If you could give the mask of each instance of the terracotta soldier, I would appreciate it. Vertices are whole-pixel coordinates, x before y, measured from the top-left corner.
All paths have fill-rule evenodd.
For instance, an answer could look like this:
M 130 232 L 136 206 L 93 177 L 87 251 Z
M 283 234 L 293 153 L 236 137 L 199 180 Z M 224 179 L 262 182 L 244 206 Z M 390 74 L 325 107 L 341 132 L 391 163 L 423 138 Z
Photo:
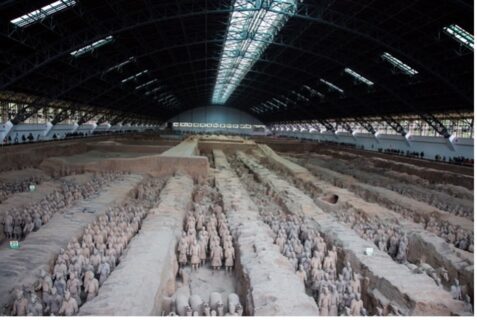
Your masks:
M 214 269 L 218 270 L 220 269 L 222 265 L 223 251 L 220 245 L 221 244 L 216 244 L 211 250 L 211 264 Z
M 99 289 L 99 283 L 97 279 L 94 276 L 92 272 L 87 272 L 85 275 L 84 288 L 85 286 L 85 292 L 87 295 L 87 299 L 85 300 L 89 301 L 94 298 L 97 294 Z
M 36 294 L 32 293 L 31 296 L 30 301 L 27 308 L 27 314 L 31 316 L 43 316 L 43 306 L 41 302 L 39 300 Z
M 198 268 L 201 262 L 200 255 L 200 247 L 196 240 L 193 241 L 191 249 L 190 251 L 191 253 L 191 261 L 192 269 L 194 270 L 198 270 Z
M 359 293 L 355 293 L 352 301 L 351 302 L 351 308 L 350 306 L 351 312 L 351 316 L 360 316 L 361 312 L 361 310 L 363 307 L 363 302 Z
M 62 295 L 63 296 L 66 289 L 66 282 L 62 273 L 58 273 L 58 274 L 56 277 L 54 284 L 54 286 L 57 290 L 58 294 Z
M 187 237 L 186 239 L 185 231 L 178 245 L 179 256 L 178 261 L 180 266 L 182 267 L 186 265 L 188 260 L 187 258 L 188 248 Z
M 350 283 L 353 293 L 361 293 L 361 285 L 358 273 L 353 273 L 353 278 L 350 282 Z
M 71 297 L 75 299 L 77 301 L 78 305 L 81 303 L 80 297 L 81 289 L 81 281 L 76 277 L 75 273 L 70 273 L 68 282 L 67 283 L 67 288 L 70 293 Z
M 329 314 L 330 309 L 332 301 L 331 300 L 331 295 L 330 295 L 327 287 L 325 287 L 320 295 L 320 297 L 318 303 L 320 314 L 320 316 L 328 316 Z
M 465 298 L 465 302 L 464 311 L 469 313 L 472 314 L 473 312 L 473 307 L 470 296 L 468 295 L 466 295 Z
M 94 269 L 94 273 L 97 274 L 98 274 L 98 269 L 101 262 L 101 257 L 98 250 L 96 249 L 94 249 L 94 252 L 92 256 L 90 257 L 89 262 L 93 267 Z
M 296 273 L 302 281 L 305 285 L 307 281 L 307 275 L 305 270 L 304 269 L 302 263 L 301 265 L 300 263 L 299 268 L 296 272 Z
M 351 265 L 349 261 L 347 261 L 345 266 L 342 271 L 343 277 L 345 281 L 350 281 L 352 277 L 352 270 Z
M 70 316 L 71 316 L 75 315 L 78 311 L 78 305 L 76 300 L 71 297 L 69 292 L 67 291 L 66 290 L 62 305 L 58 313 L 61 315 Z
M 461 287 L 458 279 L 456 279 L 455 278 L 454 283 L 451 287 L 451 294 L 453 298 L 453 299 L 458 300 L 463 300 L 462 289 Z
M 330 292 L 331 300 L 329 316 L 338 316 L 338 312 L 339 298 L 335 285 L 331 286 L 331 294 Z
M 23 290 L 19 289 L 16 294 L 16 299 L 13 304 L 13 309 L 11 315 L 14 316 L 26 316 L 27 314 L 28 300 L 24 297 L 23 292 Z
M 13 220 L 12 216 L 8 213 L 7 213 L 4 218 L 3 224 L 4 226 L 4 232 L 7 239 L 12 239 L 13 235 Z
M 225 248 L 224 252 L 225 260 L 225 265 L 226 271 L 231 271 L 234 265 L 235 252 L 234 247 L 230 244 Z
M 105 257 L 102 258 L 102 262 L 100 265 L 98 269 L 99 277 L 99 286 L 101 286 L 106 280 L 108 278 L 111 271 L 111 270 L 110 266 Z
M 311 265 L 312 269 L 322 269 L 322 260 L 320 252 L 317 250 L 316 249 L 313 253 L 313 257 L 311 260 Z
M 56 288 L 52 286 L 48 299 L 43 298 L 43 300 L 46 306 L 45 309 L 45 314 L 50 315 L 58 315 L 63 299 L 63 297 L 58 294 Z
M 42 269 L 41 271 L 40 269 L 40 274 L 41 280 L 40 278 L 39 285 L 34 289 L 37 290 L 42 290 L 42 296 L 43 300 L 45 300 L 49 298 L 51 288 L 53 287 L 53 283 L 50 274 L 45 272 L 46 271 Z

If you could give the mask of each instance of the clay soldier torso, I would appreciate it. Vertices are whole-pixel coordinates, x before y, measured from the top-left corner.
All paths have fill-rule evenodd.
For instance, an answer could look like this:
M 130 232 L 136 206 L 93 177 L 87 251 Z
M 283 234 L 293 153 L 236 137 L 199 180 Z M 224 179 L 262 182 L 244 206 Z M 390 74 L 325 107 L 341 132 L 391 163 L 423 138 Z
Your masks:
M 191 253 L 191 264 L 195 265 L 200 263 L 200 249 L 199 244 L 195 243 L 192 244 Z
M 363 307 L 363 302 L 364 301 L 360 300 L 353 299 L 351 303 L 351 308 L 350 306 L 351 312 L 351 316 L 360 316 L 360 312 Z
M 225 255 L 225 265 L 226 267 L 230 267 L 234 265 L 234 248 L 230 246 L 225 249 L 224 257 Z
M 360 293 L 361 291 L 361 287 L 359 279 L 352 279 L 350 283 L 353 293 Z
M 206 240 L 201 237 L 198 244 L 199 246 L 199 256 L 201 261 L 205 261 L 207 256 L 206 249 L 207 247 Z
M 32 296 L 32 299 L 28 305 L 27 309 L 28 315 L 37 316 L 42 316 L 43 314 L 43 307 L 41 302 L 35 297 L 34 299 Z
M 44 301 L 49 311 L 50 315 L 58 315 L 62 302 L 63 298 L 58 294 L 57 294 L 56 290 L 53 291 L 55 292 L 51 294 L 47 301 Z
M 60 313 L 64 313 L 65 316 L 72 316 L 78 312 L 78 306 L 76 300 L 70 297 L 67 300 L 65 296 L 65 300 L 63 300 L 62 306 L 60 312 Z
M 212 257 L 211 255 L 212 261 L 212 266 L 215 267 L 220 267 L 222 266 L 222 262 L 223 252 L 221 247 L 219 246 L 221 245 L 216 245 L 212 250 Z
M 329 314 L 329 309 L 331 305 L 331 298 L 328 292 L 326 290 L 324 293 L 320 295 L 319 302 L 320 317 L 321 316 L 328 316 Z
M 101 264 L 99 268 L 100 277 L 99 281 L 99 285 L 102 285 L 109 275 L 110 273 L 110 267 L 108 263 L 106 262 L 105 262 Z
M 86 290 L 85 290 L 87 294 L 87 301 L 88 301 L 94 298 L 96 295 L 98 291 L 99 287 L 99 283 L 97 279 L 93 278 L 89 280 L 88 283 Z
M 4 233 L 5 233 L 7 237 L 11 237 L 11 235 L 13 232 L 13 219 L 10 215 L 6 215 L 8 216 L 5 216 L 4 225 Z
M 27 299 L 23 297 L 23 295 L 22 294 L 21 298 L 17 298 L 14 303 L 13 306 L 13 308 L 12 315 L 19 316 L 26 316 L 27 314 L 27 309 L 28 303 Z
M 79 297 L 80 293 L 81 283 L 79 279 L 73 278 L 75 279 L 72 279 L 68 280 L 67 287 L 72 297 L 77 298 L 75 297 Z

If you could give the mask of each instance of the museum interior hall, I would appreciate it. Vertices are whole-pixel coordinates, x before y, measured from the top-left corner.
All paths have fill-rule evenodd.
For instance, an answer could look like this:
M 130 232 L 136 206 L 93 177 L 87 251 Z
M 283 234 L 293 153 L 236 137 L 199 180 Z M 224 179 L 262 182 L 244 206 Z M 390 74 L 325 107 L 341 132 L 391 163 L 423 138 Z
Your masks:
M 294 316 L 474 316 L 474 1 L 466 0 L 2 0 L 0 8 L 0 316 L 154 316 L 161 317 L 178 316 Z

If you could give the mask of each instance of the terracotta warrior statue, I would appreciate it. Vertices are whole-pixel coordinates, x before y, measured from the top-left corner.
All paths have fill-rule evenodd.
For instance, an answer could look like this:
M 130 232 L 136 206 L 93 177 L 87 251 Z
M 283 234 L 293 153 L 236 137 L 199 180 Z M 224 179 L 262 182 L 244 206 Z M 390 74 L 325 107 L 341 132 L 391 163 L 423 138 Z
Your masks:
M 24 296 L 23 294 L 23 290 L 19 289 L 16 294 L 16 299 L 13 304 L 13 309 L 11 315 L 14 316 L 25 316 L 27 315 L 27 311 L 28 301 Z
M 75 299 L 73 299 L 68 291 L 66 291 L 62 305 L 59 311 L 59 314 L 62 315 L 68 316 L 72 316 L 78 312 L 78 305 Z

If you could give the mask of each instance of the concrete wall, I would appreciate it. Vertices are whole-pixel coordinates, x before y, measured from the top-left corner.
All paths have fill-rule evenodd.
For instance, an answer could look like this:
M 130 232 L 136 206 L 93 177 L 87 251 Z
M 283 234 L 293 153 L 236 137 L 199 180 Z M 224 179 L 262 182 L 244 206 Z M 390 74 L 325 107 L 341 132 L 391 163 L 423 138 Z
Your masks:
M 17 139 L 20 144 L 22 141 L 22 136 L 28 137 L 30 134 L 34 137 L 34 141 L 40 140 L 44 140 L 45 136 L 50 130 L 52 127 L 52 123 L 48 123 L 44 124 L 22 124 L 14 125 L 8 133 L 7 137 L 11 137 L 11 140 L 13 144 Z
M 207 107 L 202 107 L 188 110 L 168 120 L 168 122 L 177 123 L 188 123 L 193 124 L 196 126 L 188 127 L 174 127 L 173 129 L 177 131 L 208 132 L 225 132 L 235 134 L 260 135 L 265 135 L 267 131 L 259 131 L 253 128 L 256 126 L 263 126 L 264 124 L 256 118 L 249 114 L 237 109 L 219 106 L 211 106 Z M 227 128 L 226 125 L 236 125 L 236 127 Z M 252 128 L 245 128 L 244 125 L 252 125 Z M 208 124 L 208 126 L 198 126 L 198 124 Z M 215 127 L 211 126 L 215 123 Z
M 45 136 L 44 138 L 45 140 L 49 140 L 53 139 L 54 134 L 59 139 L 65 137 L 65 135 L 71 133 L 75 132 L 76 129 L 77 131 L 78 125 L 76 124 L 58 124 L 53 126 Z
M 81 133 L 90 136 L 97 132 L 101 132 L 103 133 L 110 132 L 129 131 L 142 132 L 149 128 L 152 129 L 157 128 L 152 126 L 140 126 L 136 125 L 132 126 L 129 124 L 112 126 L 109 124 L 105 124 L 97 125 L 93 123 L 87 123 L 80 126 L 76 124 L 60 124 L 52 125 L 51 123 L 41 124 L 22 124 L 14 125 L 9 121 L 5 123 L 0 123 L 0 145 L 4 143 L 4 138 L 11 138 L 10 143 L 15 143 L 16 138 L 18 139 L 18 143 L 22 143 L 22 136 L 28 137 L 31 133 L 35 141 L 53 140 L 53 135 L 58 139 L 63 139 L 67 134 L 76 133 Z
M 352 136 L 350 133 L 338 132 L 336 134 L 329 132 L 314 133 L 291 131 L 285 132 L 276 132 L 277 135 L 305 139 L 320 141 L 330 141 L 340 143 L 348 143 L 363 147 L 367 150 L 390 149 L 395 149 L 412 152 L 424 152 L 424 157 L 428 159 L 435 159 L 435 155 L 445 156 L 445 158 L 462 156 L 468 158 L 474 159 L 474 143 L 473 139 L 451 137 L 451 139 L 446 139 L 442 137 L 433 137 L 409 135 L 405 137 L 400 135 L 380 134 L 373 135 L 366 133 L 354 133 Z

